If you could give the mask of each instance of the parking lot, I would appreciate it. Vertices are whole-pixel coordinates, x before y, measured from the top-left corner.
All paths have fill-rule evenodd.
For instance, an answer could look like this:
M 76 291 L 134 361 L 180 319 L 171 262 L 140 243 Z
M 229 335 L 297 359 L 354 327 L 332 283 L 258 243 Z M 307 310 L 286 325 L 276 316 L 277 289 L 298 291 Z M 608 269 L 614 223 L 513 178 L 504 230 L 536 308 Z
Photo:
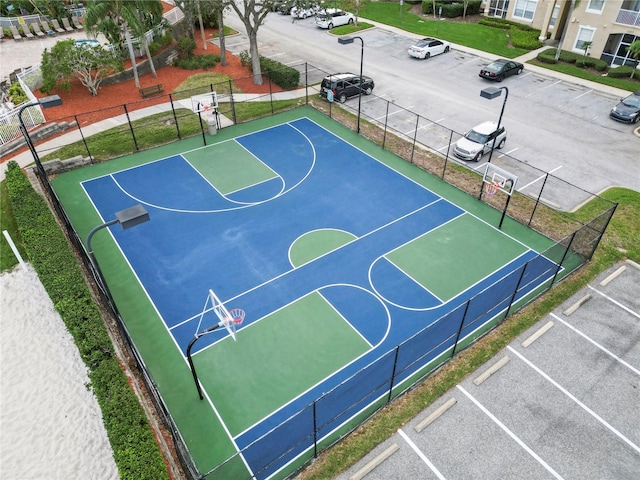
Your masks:
M 611 186 L 624 186 L 640 191 L 640 178 L 637 174 L 640 139 L 633 135 L 634 126 L 615 122 L 609 118 L 609 111 L 624 93 L 606 86 L 584 86 L 574 79 L 557 78 L 549 71 L 528 65 L 522 74 L 497 84 L 477 77 L 480 69 L 496 57 L 454 44 L 449 53 L 422 60 L 411 58 L 406 51 L 418 36 L 385 27 L 358 32 L 364 43 L 364 49 L 357 41 L 349 45 L 339 45 L 335 37 L 316 27 L 313 18 L 299 19 L 292 23 L 290 16 L 271 13 L 259 32 L 260 54 L 289 65 L 299 65 L 307 62 L 319 70 L 311 70 L 310 82 L 319 82 L 323 74 L 349 71 L 357 73 L 361 52 L 363 56 L 363 74 L 374 78 L 376 85 L 373 95 L 362 98 L 361 113 L 364 118 L 380 120 L 388 117 L 388 126 L 446 155 L 452 130 L 459 136 L 472 127 L 486 120 L 497 120 L 504 104 L 503 123 L 507 129 L 508 139 L 504 149 L 493 155 L 497 159 L 510 156 L 560 178 L 589 192 L 598 193 Z M 584 198 L 567 198 L 562 191 L 550 199 L 551 205 L 571 211 L 581 204 Z M 490 101 L 480 97 L 480 90 L 489 86 L 507 87 L 509 100 L 503 104 L 506 95 Z M 235 53 L 248 49 L 248 38 L 242 33 L 227 39 L 227 47 Z M 357 111 L 358 98 L 354 97 L 346 102 L 353 112 Z M 521 185 L 529 185 L 533 179 L 523 179 Z M 241 25 L 234 25 L 240 32 L 244 30 Z M 416 114 L 421 117 L 416 124 Z
M 336 478 L 343 480 L 380 480 L 413 478 L 430 479 L 544 479 L 551 478 L 636 480 L 640 471 L 640 301 L 636 288 L 640 283 L 640 265 L 626 261 L 611 268 L 515 340 L 499 354 L 403 427 L 398 432 Z

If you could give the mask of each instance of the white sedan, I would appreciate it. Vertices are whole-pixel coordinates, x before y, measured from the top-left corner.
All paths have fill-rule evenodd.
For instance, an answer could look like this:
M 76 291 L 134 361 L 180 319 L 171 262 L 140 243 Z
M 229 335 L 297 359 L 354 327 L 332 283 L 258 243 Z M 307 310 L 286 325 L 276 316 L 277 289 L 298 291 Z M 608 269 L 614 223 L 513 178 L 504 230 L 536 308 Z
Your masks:
M 451 43 L 433 38 L 427 37 L 418 41 L 408 49 L 408 54 L 414 58 L 427 59 L 434 55 L 436 55 L 449 52 Z

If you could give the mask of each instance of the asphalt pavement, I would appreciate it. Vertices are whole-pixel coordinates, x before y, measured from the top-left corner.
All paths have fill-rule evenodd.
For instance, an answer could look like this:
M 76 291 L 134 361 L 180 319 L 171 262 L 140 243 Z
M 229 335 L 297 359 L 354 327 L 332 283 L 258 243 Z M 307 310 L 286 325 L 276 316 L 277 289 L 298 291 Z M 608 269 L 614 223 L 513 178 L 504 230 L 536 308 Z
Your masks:
M 502 351 L 354 465 L 338 476 L 337 480 L 456 479 L 493 480 L 498 479 L 594 479 L 638 480 L 640 470 L 640 298 L 637 293 L 640 282 L 640 265 L 627 261 L 612 267 L 513 341 Z

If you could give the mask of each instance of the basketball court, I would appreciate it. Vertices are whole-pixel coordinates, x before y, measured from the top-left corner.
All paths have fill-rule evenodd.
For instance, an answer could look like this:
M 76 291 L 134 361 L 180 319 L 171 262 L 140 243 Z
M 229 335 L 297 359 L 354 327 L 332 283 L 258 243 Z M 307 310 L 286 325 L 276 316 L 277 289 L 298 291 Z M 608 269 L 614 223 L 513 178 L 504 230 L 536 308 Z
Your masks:
M 113 219 L 116 212 L 142 203 L 151 220 L 126 231 L 114 226 L 94 238 L 93 249 L 128 330 L 198 468 L 205 478 L 281 478 L 313 455 L 314 444 L 330 442 L 385 401 L 389 391 L 406 389 L 459 344 L 469 343 L 490 328 L 515 304 L 526 303 L 564 271 L 545 253 L 555 243 L 371 143 L 310 108 L 305 107 L 246 124 L 226 128 L 208 137 L 206 148 L 194 138 L 60 175 L 51 182 L 81 238 L 97 225 Z M 488 164 L 482 177 L 483 195 L 512 194 L 518 177 Z M 199 104 L 193 107 L 203 115 L 216 107 Z M 410 345 L 403 357 L 393 354 L 400 344 Z M 356 374 L 366 380 L 349 383 Z

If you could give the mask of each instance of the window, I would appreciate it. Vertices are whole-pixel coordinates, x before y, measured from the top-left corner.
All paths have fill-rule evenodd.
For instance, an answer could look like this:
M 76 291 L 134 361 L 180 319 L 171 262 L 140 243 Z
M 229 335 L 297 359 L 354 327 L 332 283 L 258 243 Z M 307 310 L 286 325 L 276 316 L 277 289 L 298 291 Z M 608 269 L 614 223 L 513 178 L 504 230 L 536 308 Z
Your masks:
M 595 13 L 599 14 L 602 13 L 604 7 L 605 1 L 606 0 L 589 0 L 588 4 L 586 8 L 586 12 L 591 13 Z
M 516 0 L 516 4 L 514 8 L 513 15 L 514 18 L 519 18 L 528 20 L 532 20 L 537 6 L 537 0 Z
M 560 5 L 556 4 L 554 7 L 550 21 L 549 26 L 551 28 L 555 27 L 559 13 L 560 9 Z
M 585 42 L 590 42 L 594 39 L 595 29 L 591 27 L 583 27 L 581 26 L 578 32 L 575 45 L 574 44 L 574 49 L 579 51 L 584 52 L 584 48 L 583 46 Z

